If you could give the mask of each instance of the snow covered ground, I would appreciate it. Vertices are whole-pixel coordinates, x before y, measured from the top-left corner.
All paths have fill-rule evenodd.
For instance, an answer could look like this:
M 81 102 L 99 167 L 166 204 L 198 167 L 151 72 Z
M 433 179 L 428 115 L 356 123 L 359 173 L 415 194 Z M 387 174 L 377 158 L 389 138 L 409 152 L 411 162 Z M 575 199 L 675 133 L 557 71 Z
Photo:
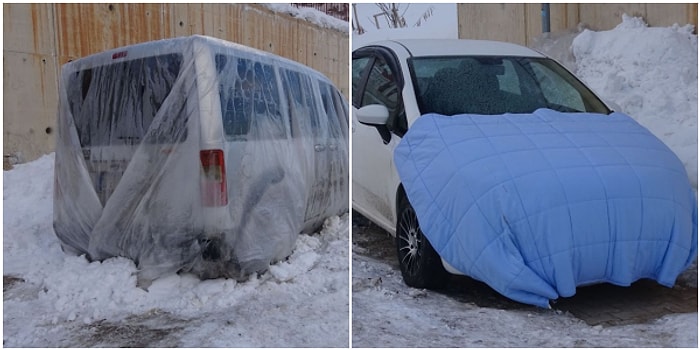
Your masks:
M 477 306 L 471 303 L 464 303 L 439 293 L 408 288 L 403 283 L 400 272 L 385 263 L 353 253 L 353 347 L 672 347 L 697 347 L 698 341 L 697 313 L 668 315 L 651 323 L 609 327 L 597 326 L 592 327 L 567 313 L 546 309 L 506 310 Z
M 404 285 L 397 269 L 365 255 L 361 247 L 353 245 L 352 279 L 353 293 L 353 347 L 694 347 L 698 346 L 698 313 L 671 314 L 649 323 L 620 326 L 591 326 L 567 313 L 546 309 L 507 310 L 479 307 L 471 303 L 463 303 L 442 294 L 408 288 Z M 674 150 L 686 167 L 693 187 L 697 190 L 697 113 L 698 109 L 697 88 L 697 38 L 689 27 L 649 28 L 639 19 L 625 16 L 622 23 L 613 30 L 600 32 L 584 31 L 577 34 L 544 37 L 537 47 L 553 57 L 568 58 L 570 68 L 604 99 L 620 106 L 622 111 L 632 116 Z M 697 262 L 679 278 L 683 284 L 697 288 Z M 369 42 L 373 38 L 365 36 L 362 40 Z M 385 39 L 386 33 L 375 38 Z
M 13 170 L 4 172 L 3 185 L 3 312 L 3 346 L 11 347 L 243 347 L 347 347 L 349 343 L 348 244 L 348 216 L 327 218 L 323 231 L 312 235 L 301 235 L 290 260 L 273 265 L 268 273 L 243 283 L 225 279 L 201 281 L 189 275 L 173 275 L 154 281 L 148 292 L 136 287 L 136 268 L 131 260 L 120 258 L 90 263 L 84 258 L 64 254 L 52 229 L 53 155 L 47 155 L 33 162 L 16 166 Z

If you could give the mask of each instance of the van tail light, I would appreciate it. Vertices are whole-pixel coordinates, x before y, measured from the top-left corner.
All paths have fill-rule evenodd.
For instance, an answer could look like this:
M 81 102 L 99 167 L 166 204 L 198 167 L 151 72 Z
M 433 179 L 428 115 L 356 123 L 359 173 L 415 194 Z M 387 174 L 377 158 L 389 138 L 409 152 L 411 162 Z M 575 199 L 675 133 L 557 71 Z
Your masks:
M 203 171 L 203 177 L 201 181 L 201 198 L 203 206 L 210 207 L 224 206 L 228 204 L 226 174 L 225 167 L 224 154 L 222 150 L 200 150 L 200 159 Z

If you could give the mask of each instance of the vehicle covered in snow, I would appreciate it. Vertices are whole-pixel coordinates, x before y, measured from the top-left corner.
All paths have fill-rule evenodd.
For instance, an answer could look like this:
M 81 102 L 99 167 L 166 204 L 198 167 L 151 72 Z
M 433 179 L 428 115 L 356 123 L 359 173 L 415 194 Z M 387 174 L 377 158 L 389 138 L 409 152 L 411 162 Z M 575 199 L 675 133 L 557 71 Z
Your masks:
M 677 276 L 689 266 L 697 254 L 697 202 L 682 163 L 666 145 L 627 115 L 614 112 L 570 72 L 551 59 L 535 51 L 514 44 L 472 40 L 394 40 L 365 45 L 352 52 L 353 208 L 395 236 L 397 255 L 404 280 L 410 287 L 437 288 L 444 286 L 450 273 L 466 275 L 485 282 L 502 294 L 517 301 L 547 307 L 550 300 L 573 295 L 577 286 L 605 282 L 626 286 L 640 278 L 651 278 L 666 286 L 672 286 Z
M 238 278 L 266 270 L 269 264 L 289 256 L 300 232 L 311 232 L 320 227 L 326 217 L 348 211 L 348 113 L 346 100 L 327 78 L 315 70 L 282 57 L 218 39 L 197 35 L 126 46 L 72 61 L 63 66 L 60 84 L 55 176 L 54 228 L 65 252 L 84 254 L 92 261 L 118 256 L 127 257 L 136 262 L 140 281 L 146 283 L 166 273 L 191 272 L 203 278 L 229 277 Z

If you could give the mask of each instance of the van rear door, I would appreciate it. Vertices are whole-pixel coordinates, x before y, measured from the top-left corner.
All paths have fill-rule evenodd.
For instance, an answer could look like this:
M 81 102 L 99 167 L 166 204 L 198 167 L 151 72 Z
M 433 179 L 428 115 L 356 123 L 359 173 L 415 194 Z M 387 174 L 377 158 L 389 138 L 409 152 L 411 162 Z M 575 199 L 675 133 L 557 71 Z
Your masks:
M 165 99 L 169 95 L 178 76 L 183 60 L 182 55 L 178 53 L 161 55 L 120 61 L 100 66 L 80 70 L 70 74 L 67 84 L 68 104 L 74 120 L 82 151 L 94 188 L 103 206 L 114 191 L 137 148 L 144 138 L 153 120 Z M 186 118 L 182 117 L 171 127 L 179 131 L 170 136 L 165 131 L 149 141 L 164 144 L 181 142 L 187 137 Z

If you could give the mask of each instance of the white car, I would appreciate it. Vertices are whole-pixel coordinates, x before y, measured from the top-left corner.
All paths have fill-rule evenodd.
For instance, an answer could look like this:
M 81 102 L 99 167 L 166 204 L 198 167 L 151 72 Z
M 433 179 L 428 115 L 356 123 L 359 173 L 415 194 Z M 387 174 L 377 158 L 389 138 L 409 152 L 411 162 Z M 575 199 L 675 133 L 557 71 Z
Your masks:
M 404 281 L 410 286 L 420 288 L 439 288 L 447 282 L 449 274 L 462 274 L 441 259 L 421 232 L 416 215 L 405 193 L 394 163 L 394 151 L 405 133 L 420 116 L 429 113 L 448 115 L 463 114 L 481 114 L 530 113 L 542 107 L 565 112 L 585 112 L 607 114 L 613 112 L 606 104 L 572 74 L 553 60 L 533 50 L 510 43 L 472 40 L 397 40 L 379 42 L 356 49 L 352 56 L 352 158 L 353 208 L 396 237 L 397 253 Z

